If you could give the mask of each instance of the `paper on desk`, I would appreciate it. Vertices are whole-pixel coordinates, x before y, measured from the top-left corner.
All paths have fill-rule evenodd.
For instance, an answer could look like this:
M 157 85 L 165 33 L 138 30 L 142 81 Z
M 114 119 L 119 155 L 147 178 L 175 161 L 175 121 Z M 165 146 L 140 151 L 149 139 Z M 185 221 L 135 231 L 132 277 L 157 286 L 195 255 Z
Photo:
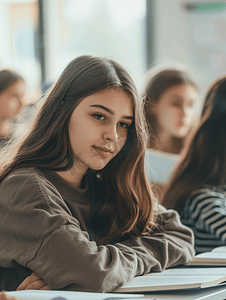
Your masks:
M 24 290 L 26 291 L 22 291 L 4 292 L 7 294 L 16 297 L 20 298 L 22 300 L 122 300 L 136 300 L 141 299 L 143 300 L 144 295 L 128 294 L 130 295 L 122 294 L 98 293 L 75 292 L 67 291 L 56 291 L 50 290 L 52 291 L 32 290 Z

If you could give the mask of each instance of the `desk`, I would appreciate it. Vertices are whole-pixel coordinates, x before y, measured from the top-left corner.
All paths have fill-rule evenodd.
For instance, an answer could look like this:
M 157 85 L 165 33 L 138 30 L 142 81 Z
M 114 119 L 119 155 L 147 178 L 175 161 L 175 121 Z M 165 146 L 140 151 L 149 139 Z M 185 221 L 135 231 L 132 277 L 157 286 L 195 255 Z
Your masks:
M 147 299 L 154 300 L 184 300 L 226 300 L 226 285 L 216 287 L 203 289 L 201 290 L 194 290 L 162 292 L 158 292 L 148 293 L 144 295 L 140 294 L 117 294 L 109 293 L 105 294 L 99 293 L 83 293 L 79 292 L 59 291 L 41 291 L 29 290 L 25 291 L 5 292 L 8 294 L 16 297 L 20 297 L 23 300 L 71 300 L 134 300 L 143 300 Z

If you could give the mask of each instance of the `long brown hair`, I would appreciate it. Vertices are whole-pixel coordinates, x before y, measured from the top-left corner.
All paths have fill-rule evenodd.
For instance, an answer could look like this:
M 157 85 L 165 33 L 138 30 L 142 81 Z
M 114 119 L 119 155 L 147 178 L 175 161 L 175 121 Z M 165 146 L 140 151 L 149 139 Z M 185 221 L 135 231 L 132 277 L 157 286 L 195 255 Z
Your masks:
M 159 71 L 152 72 L 147 76 L 145 90 L 144 94 L 145 100 L 145 114 L 148 125 L 149 132 L 150 138 L 150 142 L 149 147 L 154 149 L 158 140 L 158 124 L 157 120 L 153 111 L 153 107 L 159 100 L 164 93 L 170 88 L 174 86 L 183 84 L 187 84 L 193 86 L 198 92 L 198 87 L 195 82 L 190 76 L 189 73 L 182 69 L 178 68 L 167 68 Z M 179 153 L 183 147 L 185 138 L 179 138 L 173 137 L 172 140 L 173 144 L 178 146 L 176 148 L 178 149 L 177 153 Z
M 200 122 L 194 134 L 189 143 L 184 150 L 181 161 L 177 167 L 164 193 L 162 204 L 169 208 L 174 208 L 180 211 L 189 195 L 190 195 L 192 191 L 205 185 L 218 186 L 222 185 L 226 183 L 226 138 L 225 140 L 226 132 L 226 77 L 225 77 L 218 80 L 210 89 L 205 100 Z
M 134 105 L 134 121 L 129 130 L 127 139 L 124 146 L 118 154 L 100 171 L 90 171 L 92 178 L 99 187 L 96 197 L 96 211 L 93 226 L 99 229 L 104 226 L 108 241 L 117 236 L 122 236 L 126 234 L 139 235 L 150 229 L 154 226 L 153 213 L 153 196 L 144 171 L 144 156 L 147 140 L 147 132 L 143 109 L 143 102 L 138 98 L 136 88 L 130 75 L 120 64 L 108 58 L 85 55 L 74 59 L 65 69 L 44 100 L 43 104 L 39 110 L 32 126 L 28 133 L 16 145 L 7 159 L 1 166 L 0 182 L 15 169 L 29 166 L 58 171 L 67 170 L 73 166 L 74 160 L 68 133 L 68 125 L 71 114 L 80 102 L 87 96 L 108 88 L 122 89 L 130 95 Z M 109 225 L 105 226 L 107 220 Z

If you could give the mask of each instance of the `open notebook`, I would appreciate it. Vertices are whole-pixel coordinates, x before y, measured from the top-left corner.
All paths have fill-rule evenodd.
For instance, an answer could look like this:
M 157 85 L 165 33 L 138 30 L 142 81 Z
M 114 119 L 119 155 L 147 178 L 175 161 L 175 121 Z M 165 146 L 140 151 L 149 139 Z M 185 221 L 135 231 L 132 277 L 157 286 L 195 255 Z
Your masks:
M 226 246 L 223 246 L 219 247 L 213 248 L 211 252 L 206 252 L 199 254 L 194 257 L 193 261 L 190 262 L 186 265 L 197 265 L 195 266 L 202 265 L 225 266 L 226 268 Z
M 165 270 L 159 273 L 151 273 L 141 276 L 136 277 L 129 282 L 125 284 L 121 287 L 114 290 L 114 292 L 124 293 L 133 292 L 145 292 L 170 290 L 187 289 L 191 289 L 211 287 L 222 284 L 226 281 L 226 268 L 218 268 L 175 268 Z M 226 282 L 225 285 L 226 288 Z

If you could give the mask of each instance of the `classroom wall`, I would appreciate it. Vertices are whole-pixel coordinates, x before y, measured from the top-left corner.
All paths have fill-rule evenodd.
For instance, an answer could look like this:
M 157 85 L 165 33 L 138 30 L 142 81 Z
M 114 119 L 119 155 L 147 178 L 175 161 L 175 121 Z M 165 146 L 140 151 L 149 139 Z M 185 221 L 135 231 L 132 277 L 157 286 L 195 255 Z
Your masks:
M 211 4 L 210 8 L 215 8 L 214 4 L 218 4 L 222 1 L 202 1 L 194 0 L 190 1 L 180 0 L 154 0 L 154 34 L 153 39 L 154 59 L 153 64 L 164 63 L 175 63 L 185 65 L 192 73 L 200 85 L 201 93 L 201 97 L 203 98 L 209 85 L 217 78 L 226 74 L 226 10 L 224 6 L 226 2 L 222 2 L 222 9 L 213 9 L 207 12 L 198 13 L 195 11 L 185 9 L 185 4 L 197 4 L 204 3 Z
M 184 12 L 181 7 L 181 0 L 165 1 L 167 0 L 159 0 L 155 2 L 155 8 L 156 12 L 155 17 L 155 54 L 156 62 L 160 62 L 169 60 L 184 63 L 189 64 L 189 55 L 188 34 L 189 34 L 186 20 L 184 17 Z

